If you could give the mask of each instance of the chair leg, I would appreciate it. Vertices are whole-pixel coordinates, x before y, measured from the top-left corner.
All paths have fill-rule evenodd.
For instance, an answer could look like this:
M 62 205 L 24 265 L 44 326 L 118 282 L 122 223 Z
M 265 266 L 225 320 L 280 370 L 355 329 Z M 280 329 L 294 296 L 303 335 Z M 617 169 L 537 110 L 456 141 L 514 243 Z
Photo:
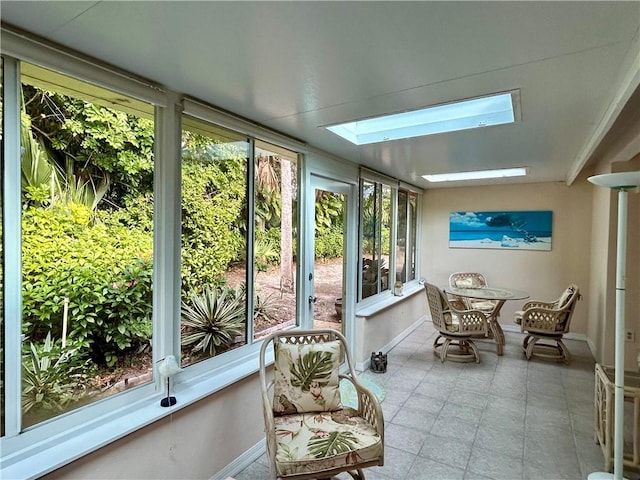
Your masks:
M 446 357 L 447 353 L 447 351 L 451 343 L 451 341 L 449 338 L 445 338 L 445 339 L 441 348 L 440 355 L 440 359 L 442 364 L 443 363 Z
M 523 350 L 525 355 L 527 359 L 530 359 L 530 353 L 528 353 L 529 347 L 529 343 L 533 340 L 533 336 L 531 334 L 527 334 L 523 341 Z
M 480 356 L 479 351 L 477 347 L 473 341 L 468 341 L 470 342 L 467 342 L 468 347 L 470 347 L 473 352 L 476 359 L 475 361 L 476 363 L 480 363 Z
M 532 358 L 533 353 L 533 349 L 538 339 L 539 338 L 532 335 L 528 335 L 525 339 L 525 343 L 524 345 L 526 358 L 529 360 Z
M 347 471 L 348 474 L 355 480 L 366 480 L 365 477 L 364 473 L 362 469 L 358 469 L 354 471 Z
M 568 349 L 562 340 L 563 339 L 558 339 L 557 342 L 564 363 L 569 364 L 570 362 L 570 354 Z

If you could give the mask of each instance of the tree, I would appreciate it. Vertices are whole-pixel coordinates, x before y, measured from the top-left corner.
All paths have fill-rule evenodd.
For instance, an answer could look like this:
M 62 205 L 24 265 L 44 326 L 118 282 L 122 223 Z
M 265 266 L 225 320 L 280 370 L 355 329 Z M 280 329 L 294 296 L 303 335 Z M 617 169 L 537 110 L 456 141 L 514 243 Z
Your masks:
M 281 176 L 281 183 L 280 181 L 282 203 L 281 212 L 281 246 L 280 261 L 281 290 L 289 292 L 293 291 L 293 262 L 292 237 L 293 233 L 292 216 L 292 185 L 291 162 L 280 158 Z

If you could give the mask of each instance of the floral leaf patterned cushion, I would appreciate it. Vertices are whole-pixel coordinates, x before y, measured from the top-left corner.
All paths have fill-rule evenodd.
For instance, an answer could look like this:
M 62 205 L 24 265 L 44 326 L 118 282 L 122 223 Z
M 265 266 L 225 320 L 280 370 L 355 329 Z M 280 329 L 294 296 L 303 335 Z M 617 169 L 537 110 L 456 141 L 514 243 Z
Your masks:
M 275 415 L 285 415 L 297 413 L 332 411 L 342 408 L 341 404 L 339 384 L 340 344 L 339 340 L 321 343 L 300 345 L 296 344 L 276 343 L 274 348 L 275 358 L 275 378 L 273 409 Z
M 355 410 L 347 408 L 340 411 L 308 413 L 274 417 L 277 440 L 276 465 L 278 475 L 283 476 L 318 472 L 335 468 L 355 465 L 378 460 L 383 456 L 383 446 L 381 437 Z

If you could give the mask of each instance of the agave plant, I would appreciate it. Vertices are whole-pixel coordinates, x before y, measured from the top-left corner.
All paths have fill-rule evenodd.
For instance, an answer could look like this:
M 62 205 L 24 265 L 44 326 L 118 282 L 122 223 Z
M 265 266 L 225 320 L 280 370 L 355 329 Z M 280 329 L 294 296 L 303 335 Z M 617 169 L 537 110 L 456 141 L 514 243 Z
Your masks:
M 264 296 L 256 295 L 254 303 L 254 320 L 261 318 L 267 322 L 271 322 L 275 319 L 272 315 L 274 310 L 274 303 L 272 295 Z
M 85 387 L 85 381 L 91 370 L 86 361 L 80 358 L 77 348 L 69 347 L 64 349 L 59 346 L 60 341 L 55 342 L 49 333 L 41 346 L 30 342 L 28 351 L 23 353 L 23 381 L 22 406 L 25 413 L 33 409 L 41 409 L 55 411 L 63 411 L 66 405 L 79 399 Z
M 245 320 L 245 308 L 244 295 L 231 288 L 213 288 L 207 287 L 202 294 L 193 294 L 190 299 L 190 303 L 183 302 L 181 312 L 183 331 L 181 343 L 183 347 L 191 347 L 191 353 L 195 355 L 206 355 L 213 356 L 222 351 L 226 350 L 233 342 L 236 336 L 243 332 Z

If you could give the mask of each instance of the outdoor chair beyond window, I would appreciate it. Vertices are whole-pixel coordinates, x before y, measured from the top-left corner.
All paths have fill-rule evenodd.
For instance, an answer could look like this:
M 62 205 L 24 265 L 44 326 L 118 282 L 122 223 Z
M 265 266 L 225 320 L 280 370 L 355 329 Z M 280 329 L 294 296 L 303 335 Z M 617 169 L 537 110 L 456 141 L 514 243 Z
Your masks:
M 465 362 L 474 361 L 480 363 L 480 354 L 471 337 L 487 334 L 487 320 L 485 314 L 479 310 L 459 310 L 453 307 L 442 290 L 432 284 L 426 283 L 425 287 L 433 324 L 439 333 L 434 342 L 433 346 L 435 355 L 440 357 L 442 363 L 447 357 L 454 361 Z
M 570 284 L 559 298 L 553 302 L 535 301 L 529 301 L 523 305 L 523 310 L 515 312 L 514 322 L 521 325 L 521 331 L 527 334 L 523 342 L 523 349 L 527 359 L 538 358 L 553 359 L 569 363 L 570 359 L 569 351 L 562 340 L 563 335 L 569 332 L 570 323 L 577 301 L 582 297 L 576 284 Z
M 487 282 L 483 274 L 475 272 L 457 272 L 451 274 L 449 278 L 449 284 L 451 287 L 462 288 L 480 288 L 488 286 Z M 483 311 L 486 315 L 491 315 L 498 302 L 491 300 L 486 300 L 474 299 L 465 297 L 453 296 L 456 302 L 460 302 L 465 304 L 467 309 L 475 309 Z
M 351 357 L 344 337 L 334 330 L 297 330 L 276 332 L 265 339 L 260 350 L 260 379 L 268 456 L 273 479 L 327 479 L 346 471 L 355 479 L 364 479 L 363 467 L 382 466 L 384 462 L 384 420 L 380 405 L 376 397 L 357 380 Z M 351 382 L 357 394 L 358 408 L 345 408 L 341 403 L 339 380 Z M 274 370 L 267 375 L 266 356 L 270 344 L 274 349 Z M 341 359 L 346 360 L 347 374 L 340 374 Z

